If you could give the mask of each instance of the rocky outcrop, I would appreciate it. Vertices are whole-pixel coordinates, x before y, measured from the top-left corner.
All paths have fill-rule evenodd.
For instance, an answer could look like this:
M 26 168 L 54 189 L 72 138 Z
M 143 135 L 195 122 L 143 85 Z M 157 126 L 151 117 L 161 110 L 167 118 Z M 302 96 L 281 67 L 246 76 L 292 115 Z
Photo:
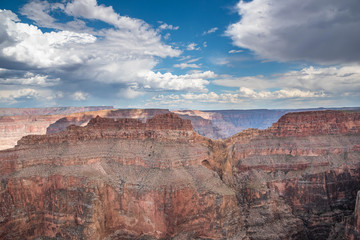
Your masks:
M 231 154 L 231 162 L 234 169 L 235 186 L 240 203 L 247 206 L 246 228 L 247 234 L 251 239 L 277 239 L 277 235 L 281 239 L 338 239 L 339 236 L 344 237 L 345 220 L 352 214 L 355 204 L 356 193 L 360 188 L 360 152 L 358 148 L 360 141 L 359 133 L 360 127 L 360 112 L 346 112 L 325 111 L 321 112 L 295 113 L 287 114 L 271 127 L 265 130 L 249 130 L 242 132 L 227 140 L 228 150 Z
M 64 117 L 68 114 L 81 112 L 88 111 L 96 111 L 92 113 L 95 114 L 101 112 L 107 112 L 110 110 L 102 110 L 105 109 L 110 109 L 113 107 L 56 107 L 52 108 L 0 108 L 0 150 L 14 147 L 19 139 L 20 139 L 24 136 L 32 134 L 45 134 L 49 125 Z M 82 116 L 86 113 L 81 113 Z
M 53 123 L 48 126 L 46 133 L 49 134 L 56 133 L 64 130 L 71 125 L 84 126 L 93 118 L 97 116 L 116 119 L 123 118 L 127 118 L 138 119 L 144 121 L 155 116 L 155 115 L 160 114 L 171 113 L 166 109 L 118 109 L 118 110 L 94 112 L 82 113 L 72 114 L 62 118 Z
M 111 110 L 112 107 L 58 107 L 56 108 L 36 108 L 14 109 L 0 109 L 0 150 L 13 147 L 20 138 L 26 135 L 33 134 L 50 134 L 59 132 L 64 130 L 71 125 L 85 126 L 91 119 L 97 116 L 109 118 L 135 118 L 144 121 L 158 114 L 170 113 L 168 109 L 123 109 Z M 186 119 L 191 120 L 194 129 L 198 134 L 213 139 L 225 139 L 247 128 L 255 128 L 264 129 L 268 127 L 286 113 L 293 112 L 304 111 L 304 109 L 276 110 L 260 110 L 227 110 L 205 111 L 191 110 L 171 111 Z
M 144 123 L 135 119 L 106 119 L 98 117 L 92 119 L 86 127 L 70 126 L 64 132 L 48 135 L 24 137 L 14 149 L 0 152 L 0 173 L 1 179 L 0 200 L 0 239 L 32 239 L 38 237 L 44 237 L 66 239 L 130 239 L 140 237 L 146 238 L 197 237 L 214 239 L 234 237 L 241 225 L 240 214 L 234 190 L 225 184 L 215 172 L 203 166 L 202 162 L 209 158 L 210 150 L 205 139 L 193 131 L 189 120 L 184 120 L 173 114 L 157 115 Z
M 0 150 L 14 147 L 18 141 L 24 136 L 32 134 L 33 135 L 56 133 L 64 130 L 71 125 L 85 126 L 90 120 L 98 115 L 102 117 L 115 118 L 136 118 L 141 120 L 145 120 L 152 117 L 157 114 L 168 113 L 168 110 L 158 109 L 135 109 L 113 110 L 108 109 L 109 107 L 64 107 L 62 108 L 50 108 L 28 109 L 0 109 L 0 113 L 5 115 L 14 114 L 14 116 L 0 116 Z M 80 112 L 89 109 L 99 109 L 101 110 L 86 112 Z M 36 115 L 38 114 L 45 114 L 43 115 Z
M 360 239 L 360 191 L 358 191 L 356 201 L 356 203 L 353 215 L 349 218 L 346 227 L 346 239 L 353 240 L 355 240 Z
M 63 116 L 55 115 L 45 115 L 41 116 L 6 116 L 0 117 L 0 150 L 14 147 L 19 139 L 26 135 L 35 134 L 45 134 L 48 126 Z
M 0 151 L 0 239 L 24 239 L 45 238 L 70 239 L 197 239 L 242 239 L 246 240 L 305 239 L 357 239 L 359 231 L 359 200 L 355 197 L 360 188 L 360 112 L 345 111 L 320 111 L 322 112 L 289 113 L 281 117 L 277 123 L 265 130 L 248 129 L 225 140 L 211 140 L 194 132 L 190 121 L 168 112 L 145 120 L 122 118 L 103 118 L 99 116 L 91 119 L 84 127 L 72 125 L 67 127 L 65 131 L 46 135 L 35 135 L 23 137 L 15 148 Z
M 172 111 L 183 117 L 192 121 L 195 131 L 204 136 L 214 139 L 226 139 L 239 132 L 249 128 L 265 129 L 271 126 L 274 122 L 278 121 L 280 117 L 287 113 L 293 112 L 318 111 L 316 112 L 328 110 L 324 108 L 318 109 L 302 109 L 270 110 L 266 109 L 246 110 L 210 110 L 206 111 L 192 110 L 186 110 Z M 350 111 L 355 110 L 359 110 L 359 108 L 340 108 L 339 110 Z

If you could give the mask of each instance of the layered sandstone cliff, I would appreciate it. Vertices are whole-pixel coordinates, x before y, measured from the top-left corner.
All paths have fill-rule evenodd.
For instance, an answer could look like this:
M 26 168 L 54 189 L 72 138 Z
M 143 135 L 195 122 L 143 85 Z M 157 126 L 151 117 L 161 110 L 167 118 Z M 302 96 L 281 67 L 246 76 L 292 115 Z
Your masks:
M 19 139 L 20 139 L 24 136 L 32 134 L 45 134 L 49 125 L 54 123 L 58 120 L 65 117 L 69 114 L 73 114 L 75 113 L 79 114 L 84 115 L 86 111 L 94 111 L 93 114 L 100 112 L 108 112 L 113 107 L 102 106 L 98 107 L 64 107 L 42 108 L 0 108 L 0 150 L 14 147 Z
M 231 154 L 231 163 L 233 167 L 235 186 L 239 202 L 245 206 L 247 235 L 252 239 L 344 239 L 344 230 L 347 218 L 352 214 L 355 204 L 356 194 L 360 187 L 360 112 L 321 111 L 321 112 L 293 113 L 287 114 L 271 127 L 265 130 L 249 130 L 242 132 L 227 140 L 228 150 Z
M 357 239 L 359 231 L 359 201 L 355 197 L 360 188 L 360 112 L 322 111 L 321 112 L 291 113 L 285 115 L 271 127 L 265 130 L 249 129 L 223 141 L 215 141 L 201 136 L 194 132 L 189 120 L 183 119 L 172 113 L 165 113 L 143 121 L 136 119 L 112 119 L 95 117 L 84 127 L 72 125 L 59 133 L 23 137 L 15 148 L 0 152 L 0 239 L 32 239 L 36 238 L 77 239 L 197 239 L 242 239 L 247 240 L 274 239 Z
M 102 117 L 113 118 L 136 118 L 141 120 L 145 120 L 152 117 L 157 114 L 170 112 L 168 110 L 158 109 L 132 109 L 114 110 L 108 109 L 112 107 L 65 107 L 61 108 L 50 108 L 28 109 L 0 109 L 0 115 L 4 113 L 4 116 L 0 116 L 0 150 L 14 147 L 18 141 L 24 136 L 32 134 L 34 135 L 59 132 L 64 130 L 69 126 L 73 124 L 80 126 L 85 126 L 90 120 L 98 115 Z M 97 111 L 84 111 L 88 109 Z M 9 114 L 15 114 L 12 116 Z
M 210 150 L 205 139 L 194 132 L 189 120 L 184 120 L 173 114 L 156 115 L 144 123 L 135 119 L 106 119 L 98 117 L 92 119 L 86 127 L 70 126 L 64 132 L 48 135 L 24 137 L 14 149 L 0 152 L 0 173 L 1 179 L 0 200 L 0 239 L 32 239 L 38 237 L 48 237 L 64 239 L 101 239 L 164 238 L 175 237 L 184 238 L 199 237 L 216 239 L 233 237 L 240 226 L 239 222 L 240 215 L 234 190 L 225 184 L 216 173 L 203 166 L 202 162 L 210 157 Z

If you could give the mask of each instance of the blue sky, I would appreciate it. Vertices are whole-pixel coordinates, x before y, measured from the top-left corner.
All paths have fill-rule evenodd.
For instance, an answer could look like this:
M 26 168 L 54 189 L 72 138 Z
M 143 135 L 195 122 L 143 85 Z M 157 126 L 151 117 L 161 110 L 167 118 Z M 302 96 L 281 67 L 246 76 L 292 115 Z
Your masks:
M 29 107 L 111 105 L 118 108 L 220 109 L 293 108 L 358 106 L 360 101 L 360 14 L 360 2 L 356 0 L 303 0 L 256 0 L 250 1 L 226 0 L 193 0 L 171 1 L 125 0 L 117 1 L 85 0 L 31 1 L 0 1 L 0 48 L 0 107 Z

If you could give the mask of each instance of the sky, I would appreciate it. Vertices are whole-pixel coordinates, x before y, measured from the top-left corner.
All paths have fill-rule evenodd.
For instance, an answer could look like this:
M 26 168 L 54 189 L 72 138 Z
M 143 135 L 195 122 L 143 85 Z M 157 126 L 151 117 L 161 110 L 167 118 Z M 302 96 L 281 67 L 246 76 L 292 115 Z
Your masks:
M 326 107 L 360 107 L 360 0 L 240 0 L 57 0 L 18 0 L 10 1 L 0 0 L 0 107 L 109 106 L 120 108 L 210 109 L 272 109 Z

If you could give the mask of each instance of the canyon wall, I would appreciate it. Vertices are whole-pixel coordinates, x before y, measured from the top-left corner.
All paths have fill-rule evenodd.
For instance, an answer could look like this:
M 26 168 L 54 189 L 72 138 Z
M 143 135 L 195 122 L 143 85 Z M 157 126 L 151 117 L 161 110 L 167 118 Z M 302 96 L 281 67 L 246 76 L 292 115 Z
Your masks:
M 59 132 L 65 130 L 67 126 L 74 124 L 80 126 L 86 125 L 90 120 L 98 115 L 100 116 L 112 118 L 136 118 L 144 120 L 153 116 L 156 114 L 169 112 L 168 110 L 156 109 L 134 109 L 112 110 L 108 107 L 77 107 L 69 108 L 63 107 L 65 108 L 51 108 L 29 109 L 3 109 L 2 113 L 6 115 L 4 116 L 0 116 L 0 150 L 14 147 L 21 137 L 32 134 L 33 135 Z M 95 110 L 97 111 L 82 112 L 82 111 L 89 110 Z M 15 116 L 7 116 L 9 114 L 15 114 Z M 48 114 L 46 115 L 40 115 L 42 114 Z
M 0 151 L 0 239 L 25 239 L 44 238 L 69 239 L 240 239 L 248 240 L 303 239 L 359 239 L 359 214 L 360 166 L 360 111 L 316 111 L 314 112 L 288 113 L 266 130 L 248 129 L 224 140 L 212 140 L 193 132 L 191 121 L 169 112 L 158 114 L 145 120 L 124 118 L 111 118 L 93 117 L 84 127 L 71 125 L 63 131 L 46 135 L 32 135 L 23 137 L 15 148 Z
M 162 114 L 143 122 L 136 119 L 106 119 L 99 117 L 92 119 L 86 127 L 70 126 L 63 132 L 47 135 L 32 135 L 23 137 L 15 148 L 0 152 L 0 174 L 1 178 L 0 201 L 0 239 L 32 239 L 38 237 L 47 237 L 65 239 L 102 239 L 165 238 L 176 237 L 180 239 L 197 238 L 209 238 L 213 239 L 230 238 L 238 232 L 240 215 L 234 190 L 225 184 L 216 173 L 203 166 L 202 162 L 209 158 L 211 149 L 207 145 L 208 140 L 193 132 L 190 120 L 184 120 L 173 114 Z
M 67 107 L 45 108 L 30 108 L 18 109 L 4 108 L 0 109 L 0 150 L 14 147 L 19 139 L 25 135 L 34 134 L 56 133 L 65 130 L 67 126 L 73 125 L 85 126 L 90 120 L 98 115 L 102 117 L 111 118 L 136 118 L 143 121 L 156 115 L 171 112 L 166 109 L 113 109 L 106 107 Z M 308 111 L 310 109 L 266 110 L 259 109 L 257 110 L 223 110 L 205 111 L 191 110 L 171 111 L 186 119 L 191 120 L 195 132 L 203 136 L 213 139 L 225 139 L 247 128 L 253 128 L 264 129 L 271 126 L 271 124 L 275 122 L 283 115 L 289 112 Z
M 343 239 L 347 219 L 352 215 L 355 206 L 356 194 L 360 187 L 360 112 L 323 111 L 322 112 L 290 113 L 285 115 L 271 127 L 265 130 L 251 129 L 240 133 L 226 140 L 233 170 L 234 182 L 239 202 L 246 207 L 247 219 L 245 227 L 248 235 L 251 239 L 278 239 L 276 235 L 281 239 Z

